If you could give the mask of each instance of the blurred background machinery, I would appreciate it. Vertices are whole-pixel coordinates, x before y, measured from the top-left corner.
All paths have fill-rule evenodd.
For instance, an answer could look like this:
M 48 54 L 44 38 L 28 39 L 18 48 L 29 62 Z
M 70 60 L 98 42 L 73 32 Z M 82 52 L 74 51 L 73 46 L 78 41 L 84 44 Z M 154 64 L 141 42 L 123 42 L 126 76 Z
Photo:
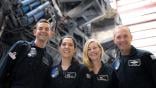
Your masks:
M 55 38 L 51 39 L 47 47 L 49 52 L 54 58 L 58 58 L 59 55 L 57 49 L 58 42 L 62 36 L 67 35 L 67 34 L 72 35 L 75 39 L 77 43 L 78 50 L 77 51 L 76 57 L 81 58 L 82 54 L 83 46 L 87 39 L 93 37 L 99 39 L 102 43 L 104 47 L 105 50 L 112 48 L 111 44 L 114 46 L 111 39 L 110 38 L 111 36 L 107 32 L 111 32 L 115 25 L 121 24 L 121 20 L 116 7 L 116 0 L 1 0 L 0 3 L 0 57 L 3 57 L 6 53 L 10 46 L 17 41 L 23 39 L 21 40 L 26 40 L 30 41 L 34 39 L 32 32 L 33 27 L 39 19 L 43 18 L 47 19 L 51 22 L 54 22 L 55 26 Z M 108 34 L 103 36 L 98 36 L 101 35 L 100 33 Z

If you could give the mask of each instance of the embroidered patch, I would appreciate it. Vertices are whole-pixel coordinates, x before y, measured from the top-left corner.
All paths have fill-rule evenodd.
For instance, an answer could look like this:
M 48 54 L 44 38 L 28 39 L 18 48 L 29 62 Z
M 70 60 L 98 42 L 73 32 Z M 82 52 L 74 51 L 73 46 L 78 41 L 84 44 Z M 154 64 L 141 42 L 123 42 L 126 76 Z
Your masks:
M 97 80 L 104 81 L 109 81 L 109 76 L 107 75 L 98 75 Z
M 77 76 L 76 72 L 65 72 L 65 76 L 63 77 L 68 78 L 76 78 L 76 74 Z
M 29 57 L 35 57 L 37 55 L 37 51 L 36 48 L 32 47 L 30 50 L 30 52 L 26 55 Z
M 155 55 L 151 55 L 149 56 L 153 59 L 151 60 L 156 60 L 156 56 Z
M 9 52 L 8 54 L 14 61 L 16 58 L 16 52 Z
M 87 79 L 91 79 L 91 75 L 87 73 L 86 76 Z
M 116 70 L 118 70 L 120 66 L 120 61 L 121 60 L 117 59 L 112 63 L 112 67 Z
M 52 69 L 51 73 L 51 77 L 54 78 L 55 78 L 59 75 L 59 71 L 57 67 L 53 69 Z
M 128 60 L 128 66 L 140 66 L 141 64 L 141 60 L 140 59 L 136 59 L 134 60 Z

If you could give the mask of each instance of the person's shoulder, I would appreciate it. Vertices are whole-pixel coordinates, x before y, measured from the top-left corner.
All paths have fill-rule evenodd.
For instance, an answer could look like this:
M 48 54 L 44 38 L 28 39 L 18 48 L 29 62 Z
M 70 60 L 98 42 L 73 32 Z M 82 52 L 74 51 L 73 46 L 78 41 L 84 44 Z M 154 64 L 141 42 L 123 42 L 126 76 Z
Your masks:
M 150 51 L 140 49 L 136 49 L 137 51 L 137 56 L 143 57 L 153 55 Z
M 79 70 L 79 73 L 84 76 L 85 75 L 90 73 L 90 71 L 87 66 L 83 65 L 85 64 L 80 64 L 81 66 Z
M 15 42 L 10 48 L 8 52 L 20 49 L 22 48 L 23 50 L 26 46 L 26 48 L 30 45 L 28 41 L 22 40 L 18 40 L 20 41 Z
M 88 70 L 87 66 L 81 63 L 79 65 L 81 70 Z
M 15 42 L 12 47 L 19 46 L 29 46 L 30 44 L 31 43 L 25 40 L 20 40 L 16 42 Z
M 156 58 L 154 54 L 153 54 L 149 51 L 138 49 L 136 50 L 138 51 L 137 55 L 142 57 L 143 58 L 147 58 L 147 57 L 153 60 L 156 60 Z
M 103 65 L 104 69 L 111 73 L 114 71 L 114 70 L 110 64 L 106 63 L 104 64 Z
M 142 55 L 153 54 L 149 51 L 141 49 L 137 49 L 137 51 L 139 55 Z
M 54 65 L 50 68 L 54 69 L 52 68 L 57 68 L 61 65 L 59 64 L 55 64 L 57 65 Z
M 29 44 L 31 43 L 25 40 L 19 40 L 14 44 Z

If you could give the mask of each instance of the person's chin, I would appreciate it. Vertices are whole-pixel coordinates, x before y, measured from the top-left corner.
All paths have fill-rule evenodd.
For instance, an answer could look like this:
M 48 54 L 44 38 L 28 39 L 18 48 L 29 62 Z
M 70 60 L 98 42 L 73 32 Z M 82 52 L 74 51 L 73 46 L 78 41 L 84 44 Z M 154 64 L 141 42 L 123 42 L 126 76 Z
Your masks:
M 92 61 L 96 61 L 97 60 L 96 56 L 95 59 L 93 56 L 91 59 Z
M 43 41 L 45 41 L 49 38 L 45 37 L 40 37 L 39 39 Z
M 127 48 L 123 47 L 118 48 L 121 50 L 125 50 Z

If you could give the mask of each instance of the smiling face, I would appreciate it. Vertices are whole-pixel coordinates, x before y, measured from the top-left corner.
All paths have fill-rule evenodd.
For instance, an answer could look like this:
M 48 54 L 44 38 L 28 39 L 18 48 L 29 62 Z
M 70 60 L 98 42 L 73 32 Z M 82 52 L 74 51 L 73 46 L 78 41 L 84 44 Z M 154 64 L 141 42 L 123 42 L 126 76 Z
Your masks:
M 101 57 L 102 51 L 96 42 L 92 41 L 94 42 L 91 42 L 88 46 L 88 53 L 87 53 L 89 58 L 92 62 L 95 61 L 101 61 Z
M 63 38 L 59 46 L 59 50 L 62 57 L 63 58 L 65 58 L 72 59 L 72 58 L 76 51 L 75 44 L 72 38 L 70 38 L 66 37 L 68 38 Z
M 42 23 L 37 23 L 36 28 L 34 31 L 34 36 L 35 36 L 37 40 L 42 41 L 47 41 L 54 35 L 54 31 L 51 31 L 51 27 L 49 23 L 40 22 Z
M 132 36 L 130 32 L 128 27 L 124 26 L 123 27 L 119 27 L 119 28 L 115 30 L 114 35 L 114 42 L 121 51 L 129 51 L 131 46 Z

